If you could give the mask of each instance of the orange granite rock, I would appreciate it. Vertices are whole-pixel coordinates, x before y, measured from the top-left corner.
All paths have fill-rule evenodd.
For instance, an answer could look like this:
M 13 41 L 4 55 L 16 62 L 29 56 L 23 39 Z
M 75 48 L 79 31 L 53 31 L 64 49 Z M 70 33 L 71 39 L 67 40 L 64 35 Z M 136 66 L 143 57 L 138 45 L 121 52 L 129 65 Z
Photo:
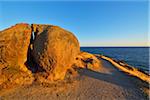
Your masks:
M 16 80 L 18 78 L 16 77 L 21 77 L 21 74 L 17 74 L 20 73 L 26 73 L 26 77 L 27 79 L 27 76 L 31 78 L 32 77 L 31 73 L 27 68 L 25 65 L 25 64 L 27 60 L 28 47 L 30 43 L 30 41 L 32 30 L 30 25 L 23 23 L 19 23 L 21 24 L 16 24 L 16 25 L 9 28 L 5 30 L 1 31 L 0 32 L 0 76 L 3 76 L 1 77 L 0 78 L 0 85 L 5 82 L 8 81 Z M 14 79 L 11 78 L 14 77 Z M 24 79 L 21 80 L 24 80 L 25 78 Z
M 12 67 L 17 67 L 23 70 L 27 70 L 26 67 L 24 67 L 25 62 L 27 61 L 27 57 L 28 47 L 30 43 L 31 32 L 31 28 L 30 25 L 26 24 L 22 24 L 24 23 L 20 24 L 17 24 L 14 26 L 3 31 L 0 31 L 0 68 L 5 67 L 11 66 Z
M 100 60 L 95 56 L 92 54 L 85 52 L 81 52 L 77 57 L 75 63 L 73 64 L 77 67 L 81 68 L 85 68 L 96 71 L 99 70 L 102 65 L 101 64 L 101 60 Z
M 60 80 L 64 79 L 65 75 L 67 71 L 73 64 L 77 56 L 80 51 L 80 48 L 79 43 L 76 37 L 70 32 L 57 26 L 49 25 L 47 25 L 33 24 L 32 27 L 35 34 L 35 39 L 33 43 L 33 57 L 36 63 L 48 73 L 48 79 L 53 81 L 56 80 Z

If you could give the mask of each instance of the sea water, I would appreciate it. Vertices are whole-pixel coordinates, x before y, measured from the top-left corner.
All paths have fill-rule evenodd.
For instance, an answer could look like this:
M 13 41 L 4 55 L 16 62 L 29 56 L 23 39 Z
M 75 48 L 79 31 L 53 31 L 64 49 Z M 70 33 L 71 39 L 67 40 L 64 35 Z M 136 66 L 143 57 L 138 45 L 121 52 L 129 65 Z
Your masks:
M 148 47 L 81 47 L 81 51 L 89 52 L 90 53 L 95 54 L 99 54 L 107 56 L 113 58 L 117 60 L 122 60 L 126 62 L 128 64 L 132 66 L 142 70 L 146 72 L 146 73 L 150 73 L 149 70 L 150 72 L 149 57 L 149 50 L 150 48 Z

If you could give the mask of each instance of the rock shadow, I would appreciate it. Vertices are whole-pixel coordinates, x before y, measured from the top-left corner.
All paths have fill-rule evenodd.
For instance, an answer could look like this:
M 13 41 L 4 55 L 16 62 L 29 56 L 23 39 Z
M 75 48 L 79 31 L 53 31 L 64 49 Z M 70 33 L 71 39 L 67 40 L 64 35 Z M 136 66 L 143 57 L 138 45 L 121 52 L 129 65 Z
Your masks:
M 122 79 L 119 79 L 122 77 L 118 77 L 117 74 L 112 73 L 114 74 L 108 74 L 102 73 L 87 69 L 79 69 L 78 71 L 81 76 L 86 76 L 96 79 L 110 83 L 124 88 L 133 88 L 131 84 L 133 83 L 129 84 L 128 81 L 126 84 L 126 80 Z
M 27 62 L 26 60 L 25 64 L 29 70 L 33 73 L 40 72 L 45 72 L 45 70 L 36 63 L 33 56 L 33 47 L 34 49 L 33 44 L 34 40 L 35 42 L 37 32 L 35 32 L 34 33 L 33 28 L 31 25 L 32 31 L 30 42 L 28 49 L 27 56 Z M 43 45 L 44 45 L 44 44 L 43 43 Z

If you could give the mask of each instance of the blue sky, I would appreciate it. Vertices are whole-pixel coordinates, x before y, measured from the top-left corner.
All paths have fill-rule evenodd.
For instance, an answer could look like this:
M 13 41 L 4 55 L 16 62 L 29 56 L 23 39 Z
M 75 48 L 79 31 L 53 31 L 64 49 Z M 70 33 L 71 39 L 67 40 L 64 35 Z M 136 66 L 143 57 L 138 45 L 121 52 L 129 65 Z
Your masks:
M 57 2 L 51 1 L 37 1 L 39 2 L 32 1 L 20 2 L 15 1 L 11 2 L 7 1 L 8 2 L 1 1 L 0 4 L 0 30 L 2 30 L 8 27 L 17 23 L 23 22 L 30 23 L 51 24 L 60 26 L 72 32 L 76 35 L 79 40 L 81 46 L 147 46 L 148 44 L 148 1 L 92 1 L 55 1 Z

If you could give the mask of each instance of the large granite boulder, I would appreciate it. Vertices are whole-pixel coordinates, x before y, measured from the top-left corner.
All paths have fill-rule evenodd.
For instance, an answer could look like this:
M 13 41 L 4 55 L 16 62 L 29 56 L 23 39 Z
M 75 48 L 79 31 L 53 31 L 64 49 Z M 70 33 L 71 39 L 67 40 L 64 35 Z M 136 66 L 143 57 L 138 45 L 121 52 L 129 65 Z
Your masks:
M 19 82 L 23 82 L 23 80 L 27 80 L 27 81 L 29 80 L 25 78 L 29 78 L 33 76 L 31 74 L 30 72 L 27 68 L 25 62 L 26 64 L 27 59 L 28 47 L 30 43 L 30 40 L 32 31 L 31 26 L 27 24 L 22 23 L 20 24 L 16 24 L 16 25 L 2 31 L 0 31 L 0 77 L 0 85 L 4 83 L 9 81 L 14 82 L 16 80 L 17 80 L 19 84 Z M 21 77 L 22 77 L 21 81 L 18 80 L 20 79 L 17 79 Z M 22 74 L 17 74 L 20 73 Z M 12 78 L 13 76 L 13 80 Z
M 48 75 L 48 79 L 53 81 L 56 80 L 60 80 L 64 79 L 66 72 L 71 67 L 75 60 L 77 56 L 80 51 L 80 48 L 79 43 L 77 39 L 72 33 L 57 26 L 50 25 L 46 25 L 32 24 L 32 27 L 35 35 L 35 39 L 33 43 L 33 57 L 35 61 L 38 65 L 39 66 L 45 70 Z

